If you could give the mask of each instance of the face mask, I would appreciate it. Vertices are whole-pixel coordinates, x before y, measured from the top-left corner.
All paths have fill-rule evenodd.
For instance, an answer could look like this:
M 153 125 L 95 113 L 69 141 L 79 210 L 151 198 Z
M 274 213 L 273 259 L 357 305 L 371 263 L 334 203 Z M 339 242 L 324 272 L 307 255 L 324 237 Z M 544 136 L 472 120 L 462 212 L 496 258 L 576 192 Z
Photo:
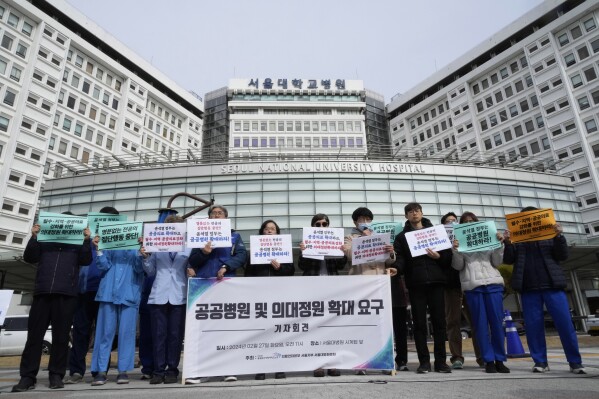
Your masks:
M 369 223 L 361 223 L 358 225 L 358 229 L 361 231 L 363 231 L 367 229 L 371 230 L 371 224 Z

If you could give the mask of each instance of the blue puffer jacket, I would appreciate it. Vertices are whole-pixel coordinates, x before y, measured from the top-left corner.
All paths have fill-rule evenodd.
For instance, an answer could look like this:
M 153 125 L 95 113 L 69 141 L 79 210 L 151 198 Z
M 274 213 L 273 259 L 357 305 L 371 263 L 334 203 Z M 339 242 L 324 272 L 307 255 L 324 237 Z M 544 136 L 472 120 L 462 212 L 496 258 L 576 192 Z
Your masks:
M 84 241 L 83 245 L 79 245 L 45 242 L 38 242 L 36 237 L 32 237 L 29 241 L 24 252 L 23 257 L 24 261 L 30 263 L 38 263 L 35 281 L 34 295 L 45 294 L 62 294 L 72 296 L 78 296 L 78 274 L 80 266 L 88 265 L 92 261 L 92 257 L 89 239 Z
M 209 255 L 204 254 L 201 248 L 194 248 L 191 253 L 189 259 L 190 266 L 196 270 L 196 277 L 203 278 L 211 278 L 216 277 L 219 270 L 223 265 L 227 265 L 227 272 L 224 276 L 231 277 L 235 276 L 237 269 L 244 266 L 246 262 L 247 252 L 241 236 L 233 230 L 231 231 L 232 247 L 218 248 L 213 248 Z
M 565 261 L 568 257 L 569 252 L 566 239 L 561 235 L 551 239 L 531 242 L 517 243 L 518 244 L 507 243 L 504 250 L 503 263 L 514 265 L 511 283 L 513 289 L 519 292 L 542 289 L 565 289 L 567 284 L 565 275 L 559 263 L 561 261 Z
M 99 270 L 104 273 L 100 283 L 96 297 L 96 301 L 116 304 L 120 304 L 132 307 L 138 307 L 141 299 L 141 291 L 144 275 L 143 271 L 142 258 L 138 250 L 108 250 L 98 254 L 96 258 L 96 263 Z

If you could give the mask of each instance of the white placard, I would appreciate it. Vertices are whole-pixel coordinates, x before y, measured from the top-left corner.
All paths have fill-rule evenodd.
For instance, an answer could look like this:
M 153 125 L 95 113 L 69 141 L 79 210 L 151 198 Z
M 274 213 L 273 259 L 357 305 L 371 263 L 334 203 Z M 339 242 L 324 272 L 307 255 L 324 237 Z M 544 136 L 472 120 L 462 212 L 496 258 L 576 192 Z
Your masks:
M 282 263 L 293 263 L 292 245 L 291 236 L 292 235 L 287 234 L 283 235 L 254 235 L 250 236 L 250 260 L 251 264 L 270 264 L 272 259 Z
M 444 225 L 444 226 L 450 242 L 451 243 L 453 244 L 453 242 L 455 239 L 454 232 L 454 228 L 457 223 L 451 223 L 453 224 L 448 224 Z
M 186 223 L 144 223 L 143 232 L 143 245 L 147 253 L 155 252 L 180 252 L 184 250 L 187 227 Z
M 435 251 L 451 248 L 452 245 L 449 239 L 444 225 L 435 225 L 435 226 L 428 228 L 412 231 L 405 234 L 407 242 L 411 252 L 412 257 L 414 257 L 427 254 L 426 249 L 429 248 Z
M 390 284 L 388 275 L 373 276 L 342 276 L 286 277 L 226 278 L 222 280 L 190 278 L 188 287 L 183 370 L 183 378 L 213 376 L 313 370 L 319 368 L 360 369 L 394 369 Z
M 232 247 L 231 230 L 231 224 L 230 219 L 207 219 L 186 219 L 187 229 L 187 233 L 186 248 L 203 248 L 210 240 L 212 248 L 225 247 Z
M 386 234 L 375 234 L 368 236 L 354 237 L 351 242 L 352 246 L 352 265 L 358 265 L 375 261 L 384 261 L 390 257 L 390 253 L 385 251 L 385 245 L 390 245 L 390 236 L 387 232 Z
M 316 255 L 338 257 L 345 256 L 341 248 L 344 243 L 344 228 L 317 227 L 303 227 L 303 241 L 306 249 L 303 252 L 304 256 L 309 255 Z
M 14 290 L 0 290 L 0 325 L 3 325 L 4 323 L 5 318 L 8 311 L 13 294 Z

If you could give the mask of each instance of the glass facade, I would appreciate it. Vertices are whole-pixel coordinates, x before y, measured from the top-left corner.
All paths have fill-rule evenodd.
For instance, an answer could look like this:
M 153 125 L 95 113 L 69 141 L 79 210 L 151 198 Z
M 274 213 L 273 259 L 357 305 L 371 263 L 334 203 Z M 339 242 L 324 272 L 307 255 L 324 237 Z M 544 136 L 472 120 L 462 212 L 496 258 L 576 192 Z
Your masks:
M 314 213 L 328 213 L 332 225 L 349 229 L 354 226 L 350 215 L 357 207 L 366 206 L 372 210 L 376 221 L 405 221 L 404 208 L 406 203 L 416 201 L 422 204 L 424 215 L 436 225 L 443 214 L 452 211 L 459 215 L 467 210 L 473 212 L 483 220 L 495 220 L 500 230 L 505 228 L 504 214 L 519 212 L 522 207 L 531 206 L 554 209 L 558 221 L 562 224 L 570 242 L 585 242 L 585 234 L 573 189 L 567 179 L 553 175 L 520 171 L 464 166 L 362 162 L 306 162 L 229 164 L 202 166 L 184 166 L 146 170 L 106 173 L 51 180 L 47 182 L 41 195 L 40 210 L 52 212 L 71 211 L 76 214 L 97 211 L 104 206 L 114 206 L 131 220 L 155 222 L 158 208 L 165 207 L 170 197 L 178 192 L 187 192 L 227 207 L 234 227 L 247 239 L 258 230 L 263 220 L 274 219 L 285 233 L 292 234 L 295 245 L 301 240 L 301 228 L 308 225 Z M 201 205 L 188 198 L 177 198 L 172 205 L 183 215 Z M 205 210 L 197 216 L 206 217 Z

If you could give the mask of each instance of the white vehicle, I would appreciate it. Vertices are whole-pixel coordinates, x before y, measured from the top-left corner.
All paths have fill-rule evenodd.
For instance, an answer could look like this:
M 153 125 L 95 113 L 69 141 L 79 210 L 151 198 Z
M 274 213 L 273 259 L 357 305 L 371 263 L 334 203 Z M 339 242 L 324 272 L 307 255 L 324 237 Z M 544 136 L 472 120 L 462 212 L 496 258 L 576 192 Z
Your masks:
M 4 323 L 0 328 L 0 356 L 20 356 L 24 349 L 27 337 L 27 333 L 28 315 L 14 315 L 10 316 L 6 316 Z M 51 329 L 48 329 L 45 334 L 42 349 L 42 355 L 49 355 L 52 342 L 52 338 Z

